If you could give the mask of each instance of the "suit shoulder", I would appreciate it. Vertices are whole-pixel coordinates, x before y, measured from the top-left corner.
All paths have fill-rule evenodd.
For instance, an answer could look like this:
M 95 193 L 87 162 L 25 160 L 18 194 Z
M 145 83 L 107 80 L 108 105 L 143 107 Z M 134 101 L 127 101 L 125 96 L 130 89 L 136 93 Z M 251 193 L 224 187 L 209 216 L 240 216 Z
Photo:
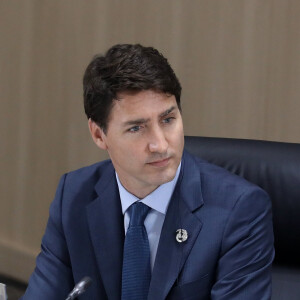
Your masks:
M 87 196 L 81 198 L 87 199 L 89 194 L 91 196 L 94 192 L 95 185 L 102 179 L 107 180 L 108 177 L 112 177 L 115 173 L 114 168 L 110 160 L 104 160 L 106 161 L 99 162 L 70 172 L 64 175 L 64 181 L 63 186 L 65 196 L 66 194 L 70 198 L 84 194 Z
M 107 168 L 111 167 L 112 165 L 111 160 L 103 160 L 105 161 L 98 162 L 88 166 L 85 166 L 81 168 L 68 172 L 66 175 L 71 178 L 81 177 L 89 177 L 95 175 L 93 174 L 97 174 L 100 176 L 103 171 Z

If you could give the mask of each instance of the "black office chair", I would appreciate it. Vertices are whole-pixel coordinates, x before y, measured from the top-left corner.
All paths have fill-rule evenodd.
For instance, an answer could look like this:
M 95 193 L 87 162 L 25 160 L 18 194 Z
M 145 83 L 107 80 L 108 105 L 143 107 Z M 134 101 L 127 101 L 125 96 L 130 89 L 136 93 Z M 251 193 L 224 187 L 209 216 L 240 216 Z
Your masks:
M 187 136 L 185 139 L 185 147 L 189 152 L 202 158 L 212 163 L 220 166 L 234 173 L 263 188 L 270 196 L 273 208 L 273 219 L 275 242 L 275 259 L 272 272 L 273 280 L 273 287 L 272 300 L 300 300 L 300 144 L 251 140 L 220 138 L 197 137 Z

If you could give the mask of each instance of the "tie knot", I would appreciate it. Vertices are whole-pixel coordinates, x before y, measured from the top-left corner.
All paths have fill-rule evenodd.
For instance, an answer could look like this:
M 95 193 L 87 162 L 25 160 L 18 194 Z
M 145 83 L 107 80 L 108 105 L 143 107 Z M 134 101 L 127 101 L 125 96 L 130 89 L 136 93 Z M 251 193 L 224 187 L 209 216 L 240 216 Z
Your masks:
M 144 221 L 150 209 L 151 208 L 141 202 L 137 202 L 131 205 L 129 213 L 130 213 L 130 226 L 142 226 L 144 223 Z

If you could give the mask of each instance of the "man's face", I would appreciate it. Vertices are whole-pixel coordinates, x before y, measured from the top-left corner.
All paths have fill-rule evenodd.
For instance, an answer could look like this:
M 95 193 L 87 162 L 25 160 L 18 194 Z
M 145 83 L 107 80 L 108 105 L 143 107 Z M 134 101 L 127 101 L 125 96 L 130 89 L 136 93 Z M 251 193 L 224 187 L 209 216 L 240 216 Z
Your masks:
M 110 113 L 106 134 L 98 127 L 98 139 L 93 135 L 92 122 L 90 120 L 90 129 L 95 142 L 101 148 L 107 150 L 122 184 L 128 191 L 140 198 L 143 198 L 157 188 L 161 184 L 171 181 L 174 177 L 182 156 L 184 141 L 183 125 L 181 115 L 176 102 L 175 96 L 172 96 L 150 90 L 136 92 L 125 92 L 119 94 Z

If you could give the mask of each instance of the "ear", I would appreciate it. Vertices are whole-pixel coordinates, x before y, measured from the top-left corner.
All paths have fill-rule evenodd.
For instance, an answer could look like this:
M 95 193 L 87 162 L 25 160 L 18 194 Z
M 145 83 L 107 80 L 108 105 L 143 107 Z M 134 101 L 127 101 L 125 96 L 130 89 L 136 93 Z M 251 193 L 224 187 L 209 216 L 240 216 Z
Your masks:
M 88 121 L 89 130 L 91 134 L 93 140 L 97 146 L 101 149 L 106 150 L 107 148 L 106 140 L 106 136 L 102 129 L 101 130 L 100 126 L 90 119 Z

